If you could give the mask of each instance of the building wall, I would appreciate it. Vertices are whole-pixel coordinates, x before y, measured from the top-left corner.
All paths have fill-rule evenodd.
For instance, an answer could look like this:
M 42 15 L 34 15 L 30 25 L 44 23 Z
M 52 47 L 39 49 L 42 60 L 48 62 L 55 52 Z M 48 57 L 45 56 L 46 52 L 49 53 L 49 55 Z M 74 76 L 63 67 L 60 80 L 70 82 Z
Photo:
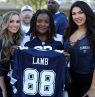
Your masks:
M 0 3 L 0 16 L 1 16 L 5 13 L 9 11 L 11 11 L 15 10 L 19 11 L 21 9 L 16 8 L 16 5 L 13 3 Z

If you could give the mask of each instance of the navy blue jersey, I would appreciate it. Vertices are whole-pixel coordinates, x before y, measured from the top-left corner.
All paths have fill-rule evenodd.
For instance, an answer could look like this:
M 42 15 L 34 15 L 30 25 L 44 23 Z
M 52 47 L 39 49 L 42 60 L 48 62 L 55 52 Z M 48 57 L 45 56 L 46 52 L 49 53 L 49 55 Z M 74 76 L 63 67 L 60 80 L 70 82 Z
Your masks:
M 50 50 L 62 50 L 63 48 L 63 47 L 62 43 L 54 40 L 55 39 L 47 40 L 43 42 L 37 37 L 35 37 L 35 38 L 28 42 L 26 42 L 25 46 L 27 46 L 31 48 L 39 49 Z
M 63 34 L 67 27 L 68 23 L 67 17 L 63 14 L 65 13 L 58 12 L 56 13 L 55 13 L 54 17 L 54 21 L 56 29 L 56 32 L 59 34 L 63 35 Z
M 64 13 L 57 11 L 59 12 L 55 13 L 54 17 L 54 21 L 56 30 L 56 34 L 57 38 L 56 37 L 54 38 L 58 41 L 61 41 L 62 43 L 63 39 L 63 34 L 65 31 L 67 27 L 68 23 L 67 17 L 64 15 Z
M 52 50 L 46 51 L 41 51 L 34 49 L 30 49 L 32 48 L 25 50 L 17 50 L 14 55 L 14 60 L 13 65 L 14 65 L 12 77 L 13 77 L 14 82 L 10 82 L 14 85 L 13 88 L 15 92 L 13 95 L 13 97 L 61 97 L 62 89 L 62 85 L 64 84 L 65 76 L 65 68 L 66 64 L 64 55 L 62 54 L 64 53 L 59 53 Z
M 78 73 L 85 74 L 92 72 L 95 68 L 95 49 L 92 49 L 90 46 L 89 41 L 87 37 L 85 37 L 82 39 L 77 41 L 73 47 L 71 45 L 72 43 L 68 40 L 64 43 L 64 47 L 65 51 L 69 52 L 70 54 L 70 63 L 71 69 Z

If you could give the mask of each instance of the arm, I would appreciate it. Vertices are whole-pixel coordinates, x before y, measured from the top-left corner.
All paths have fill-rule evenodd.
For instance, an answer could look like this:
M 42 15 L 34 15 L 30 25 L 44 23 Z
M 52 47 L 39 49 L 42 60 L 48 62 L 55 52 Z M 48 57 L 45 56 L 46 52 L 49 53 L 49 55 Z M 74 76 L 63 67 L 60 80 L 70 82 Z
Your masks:
M 93 76 L 91 86 L 90 88 L 83 97 L 86 97 L 88 94 L 88 97 L 95 97 L 95 71 L 94 69 Z
M 14 46 L 10 47 L 10 51 L 12 56 L 14 55 L 14 51 L 19 48 L 18 45 L 12 45 Z
M 7 97 L 7 93 L 5 84 L 4 80 L 4 76 L 0 76 L 0 86 L 2 90 L 2 93 L 3 97 Z
M 2 67 L 3 69 L 1 57 L 2 44 L 2 40 L 0 40 L 0 89 L 1 87 L 3 97 L 7 97 L 6 87 L 5 85 L 3 73 Z
M 90 88 L 87 92 L 83 97 L 86 97 L 84 96 L 88 95 L 88 97 L 95 97 L 95 47 L 93 51 L 93 57 L 94 63 L 93 67 L 94 65 L 93 77 L 92 78 L 92 82 Z

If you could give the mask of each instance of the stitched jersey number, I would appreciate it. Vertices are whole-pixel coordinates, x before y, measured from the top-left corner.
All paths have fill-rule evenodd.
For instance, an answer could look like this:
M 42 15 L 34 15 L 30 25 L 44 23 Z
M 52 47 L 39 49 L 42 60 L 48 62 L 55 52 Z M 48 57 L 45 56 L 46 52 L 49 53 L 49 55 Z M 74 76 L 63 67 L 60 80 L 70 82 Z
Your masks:
M 53 70 L 44 70 L 39 73 L 36 69 L 28 68 L 24 70 L 23 83 L 23 92 L 28 95 L 34 95 L 39 92 L 40 95 L 43 96 L 50 96 L 54 94 L 55 82 L 55 74 Z M 40 81 L 38 84 L 39 79 Z

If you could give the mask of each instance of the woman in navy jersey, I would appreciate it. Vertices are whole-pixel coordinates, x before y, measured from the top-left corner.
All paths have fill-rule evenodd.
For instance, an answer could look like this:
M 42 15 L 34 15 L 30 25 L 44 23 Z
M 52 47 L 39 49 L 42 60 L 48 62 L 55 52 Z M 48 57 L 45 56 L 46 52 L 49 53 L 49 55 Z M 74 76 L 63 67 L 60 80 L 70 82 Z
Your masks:
M 18 44 L 19 45 L 21 40 L 23 36 L 23 32 L 22 34 L 20 27 L 21 25 L 20 20 L 20 16 L 18 12 L 14 11 L 9 11 L 11 12 L 6 12 L 8 13 L 4 14 L 2 22 L 0 26 L 1 27 L 0 32 L 1 33 L 0 36 L 1 34 L 0 39 L 0 89 L 1 89 L 0 93 L 0 97 L 1 97 L 4 96 L 2 97 L 12 97 L 10 85 L 7 75 L 9 71 L 10 64 L 12 59 L 12 54 L 11 50 L 12 51 L 11 47 L 14 48 L 18 48 Z M 1 92 L 2 90 L 2 94 L 3 95 L 1 96 Z M 6 89 L 7 91 L 7 96 L 6 93 Z M 4 82 L 5 80 L 5 84 Z
M 33 16 L 31 20 L 29 33 L 31 33 L 31 37 L 29 42 L 26 42 L 25 46 L 27 46 L 31 48 L 43 50 L 63 50 L 63 46 L 61 42 L 57 41 L 54 40 L 54 37 L 56 37 L 55 34 L 55 29 L 53 17 L 51 13 L 52 12 L 47 11 L 49 10 L 43 9 L 39 9 L 41 10 L 37 10 L 37 11 Z M 64 96 L 62 96 L 63 94 L 63 88 L 62 91 L 60 91 L 62 97 Z
M 69 25 L 64 35 L 64 40 L 65 38 L 64 45 L 65 51 L 70 53 L 70 68 L 71 76 L 73 81 L 72 83 L 67 90 L 68 92 L 69 97 L 95 97 L 95 16 L 92 10 L 88 4 L 82 1 L 77 1 L 73 4 L 72 5 L 70 11 L 69 21 Z
M 41 10 L 37 10 L 37 11 L 33 16 L 31 20 L 29 33 L 31 33 L 31 37 L 29 42 L 26 42 L 25 46 L 26 46 L 37 49 L 51 50 L 55 50 L 55 49 L 59 50 L 63 49 L 62 43 L 58 41 L 55 41 L 54 39 L 55 33 L 55 29 L 53 17 L 51 13 L 52 12 L 47 11 L 49 10 L 43 9 L 39 9 Z

